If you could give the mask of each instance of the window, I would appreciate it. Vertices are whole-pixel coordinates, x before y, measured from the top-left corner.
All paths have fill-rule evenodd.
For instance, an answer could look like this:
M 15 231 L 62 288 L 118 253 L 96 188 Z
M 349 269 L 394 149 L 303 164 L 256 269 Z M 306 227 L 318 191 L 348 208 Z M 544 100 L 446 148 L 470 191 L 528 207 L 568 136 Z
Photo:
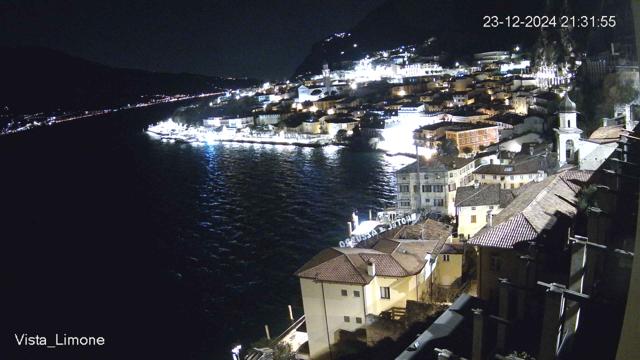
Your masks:
M 450 172 L 449 175 L 450 178 L 453 178 L 454 176 L 454 172 Z
M 402 176 L 402 180 L 405 180 L 406 182 L 407 178 L 406 176 Z
M 380 295 L 381 299 L 390 299 L 390 288 L 388 287 L 380 287 Z
M 431 185 L 422 185 L 422 192 L 432 192 L 432 188 Z
M 429 177 L 426 173 L 424 176 L 425 181 L 426 180 L 430 179 L 429 178 Z
M 349 323 L 350 321 L 350 317 L 348 316 L 344 316 L 344 322 Z
M 419 185 L 413 185 L 413 192 L 416 193 L 419 191 L 418 186 Z
M 355 291 L 354 289 L 353 293 L 354 297 L 360 297 L 360 291 Z
M 493 175 L 493 179 L 496 180 L 497 180 L 497 176 L 495 175 Z
M 500 272 L 501 270 L 501 266 L 502 262 L 500 257 L 497 255 L 492 255 L 490 259 L 490 270 L 494 271 L 495 272 Z
M 436 179 L 440 179 L 441 178 L 441 174 L 440 173 L 436 173 Z
M 341 291 L 341 295 L 343 296 L 347 296 L 348 294 L 347 290 L 346 289 L 342 289 Z
M 443 257 L 443 261 L 447 262 L 451 261 L 450 260 L 449 254 L 444 254 Z
M 510 180 L 514 180 L 514 176 L 512 174 L 510 177 Z
M 471 221 L 469 222 L 474 223 L 476 223 L 477 217 L 476 219 L 476 215 L 471 215 Z
M 433 192 L 443 192 L 444 190 L 444 189 L 443 185 L 433 185 Z
M 511 189 L 515 189 L 515 184 L 512 183 L 511 185 Z
M 444 206 L 444 200 L 442 199 L 434 199 L 434 206 Z
M 476 207 L 471 207 L 471 210 L 476 210 Z
M 400 185 L 399 188 L 401 193 L 408 193 L 409 191 L 409 185 Z
M 362 324 L 362 318 L 360 317 L 356 317 L 356 323 L 361 324 Z
M 401 201 L 400 204 L 401 207 L 409 207 L 411 206 L 410 201 Z
M 456 184 L 454 183 L 452 183 L 448 185 L 448 190 L 451 191 L 455 191 L 456 189 Z
M 491 205 L 490 204 L 489 209 L 493 210 L 491 209 L 494 209 L 494 207 L 495 206 Z
M 485 175 L 483 175 L 485 174 L 481 175 L 481 179 L 485 179 Z

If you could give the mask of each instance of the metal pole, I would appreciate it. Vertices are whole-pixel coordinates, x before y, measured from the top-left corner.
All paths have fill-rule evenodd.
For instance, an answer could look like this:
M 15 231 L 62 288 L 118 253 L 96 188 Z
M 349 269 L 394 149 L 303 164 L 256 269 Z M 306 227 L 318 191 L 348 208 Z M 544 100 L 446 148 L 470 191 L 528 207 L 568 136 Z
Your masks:
M 421 209 L 421 189 L 420 168 L 420 158 L 418 150 L 418 146 L 416 143 L 416 150 L 417 168 L 417 172 L 418 198 L 416 211 Z
M 265 323 L 264 327 L 267 339 L 270 340 L 271 340 L 271 338 L 269 330 L 269 326 L 266 324 Z
M 290 320 L 293 321 L 294 319 L 292 310 L 292 306 L 290 305 L 288 305 L 289 315 Z

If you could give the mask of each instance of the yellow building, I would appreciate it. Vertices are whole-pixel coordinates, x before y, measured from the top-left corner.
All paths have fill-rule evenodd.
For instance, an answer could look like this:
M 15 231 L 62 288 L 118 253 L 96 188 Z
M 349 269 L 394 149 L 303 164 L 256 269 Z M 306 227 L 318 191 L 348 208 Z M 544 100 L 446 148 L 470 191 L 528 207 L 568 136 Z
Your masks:
M 544 243 L 547 248 L 566 244 L 568 233 L 567 228 L 571 223 L 565 220 L 573 218 L 577 212 L 576 203 L 580 186 L 575 183 L 589 176 L 589 172 L 579 171 L 567 171 L 562 173 L 553 175 L 541 182 L 528 185 L 500 213 L 493 217 L 491 226 L 486 226 L 469 240 L 468 244 L 476 246 L 478 250 L 478 294 L 482 299 L 495 301 L 497 297 L 498 278 L 509 278 L 517 283 L 524 277 L 521 256 L 526 254 L 532 242 L 541 243 L 553 239 L 555 243 Z M 537 275 L 539 280 L 549 282 L 544 273 L 539 271 Z
M 548 167 L 546 158 L 541 157 L 533 157 L 526 160 L 508 164 L 490 164 L 479 167 L 474 172 L 474 180 L 482 184 L 499 184 L 502 189 L 516 189 L 525 184 L 533 181 L 538 182 L 546 179 L 546 172 Z
M 473 186 L 459 187 L 456 194 L 456 213 L 458 228 L 458 237 L 462 239 L 471 237 L 490 222 L 492 216 L 496 215 L 513 199 L 514 195 L 512 191 L 501 188 L 500 184 L 479 184 L 477 181 Z
M 443 285 L 450 285 L 462 271 L 454 266 L 458 264 L 456 254 L 438 255 L 447 241 L 451 241 L 451 230 L 450 226 L 428 219 L 422 224 L 404 227 L 391 238 L 382 238 L 371 248 L 331 248 L 321 251 L 295 273 L 300 282 L 311 359 L 333 359 L 337 356 L 335 345 L 340 339 L 340 332 L 366 329 L 366 316 L 370 314 L 377 315 L 395 308 L 405 308 L 407 300 L 423 301 L 430 287 L 440 278 Z M 440 262 L 451 262 L 440 270 L 436 270 Z M 428 240 L 405 239 L 401 237 L 424 238 Z M 414 227 L 413 234 L 406 234 L 410 229 Z

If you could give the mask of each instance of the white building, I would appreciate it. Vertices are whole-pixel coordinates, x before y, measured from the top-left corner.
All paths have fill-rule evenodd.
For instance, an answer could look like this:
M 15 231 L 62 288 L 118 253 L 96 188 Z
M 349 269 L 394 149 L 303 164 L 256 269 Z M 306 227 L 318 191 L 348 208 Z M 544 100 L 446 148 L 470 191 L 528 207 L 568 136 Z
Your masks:
M 471 158 L 462 158 L 449 156 L 437 157 L 426 160 L 421 156 L 419 166 L 417 161 L 404 167 L 396 172 L 396 178 L 398 185 L 397 207 L 399 213 L 412 213 L 423 209 L 444 215 L 455 216 L 455 197 L 457 187 L 465 186 L 472 182 L 473 178 L 472 174 L 476 167 L 476 161 Z
M 569 162 L 573 162 L 576 160 L 575 156 L 580 148 L 582 130 L 577 127 L 577 113 L 575 103 L 569 99 L 568 95 L 565 95 L 560 103 L 558 111 L 559 113 L 559 127 L 553 130 L 556 132 L 556 139 L 559 167 Z

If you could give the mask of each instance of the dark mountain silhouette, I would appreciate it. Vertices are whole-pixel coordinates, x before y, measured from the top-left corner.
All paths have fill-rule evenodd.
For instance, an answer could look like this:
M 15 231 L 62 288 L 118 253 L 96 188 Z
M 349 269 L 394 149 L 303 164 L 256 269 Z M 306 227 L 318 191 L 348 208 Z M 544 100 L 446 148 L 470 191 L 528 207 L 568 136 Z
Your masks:
M 496 15 L 503 19 L 507 16 L 517 15 L 523 18 L 528 15 L 543 15 L 551 9 L 559 8 L 554 3 L 562 4 L 565 0 L 543 0 L 529 1 L 495 0 L 388 0 L 368 15 L 348 32 L 351 36 L 343 38 L 334 38 L 330 41 L 323 40 L 314 44 L 310 53 L 296 71 L 294 76 L 309 72 L 318 73 L 324 61 L 328 62 L 334 67 L 340 67 L 340 61 L 359 59 L 367 52 L 392 48 L 402 45 L 421 44 L 427 40 L 432 39 L 431 45 L 424 49 L 432 55 L 448 54 L 448 62 L 469 56 L 476 52 L 499 50 L 510 50 L 516 45 L 526 48 L 533 46 L 540 33 L 539 29 L 531 28 L 509 28 L 503 25 L 496 29 L 483 28 L 483 17 L 487 15 Z M 568 0 L 568 7 L 571 14 L 582 15 L 596 14 L 600 9 L 601 0 Z M 580 43 L 585 43 L 585 31 L 576 29 L 574 33 Z
M 179 74 L 159 73 L 140 70 L 115 68 L 82 59 L 49 49 L 33 47 L 16 47 L 12 48 L 0 48 L 0 78 L 2 82 L 0 89 L 0 109 L 14 114 L 74 110 L 97 109 L 139 102 L 141 97 L 160 94 L 166 95 L 207 93 L 256 83 L 256 81 L 239 79 L 228 79 L 183 73 Z

